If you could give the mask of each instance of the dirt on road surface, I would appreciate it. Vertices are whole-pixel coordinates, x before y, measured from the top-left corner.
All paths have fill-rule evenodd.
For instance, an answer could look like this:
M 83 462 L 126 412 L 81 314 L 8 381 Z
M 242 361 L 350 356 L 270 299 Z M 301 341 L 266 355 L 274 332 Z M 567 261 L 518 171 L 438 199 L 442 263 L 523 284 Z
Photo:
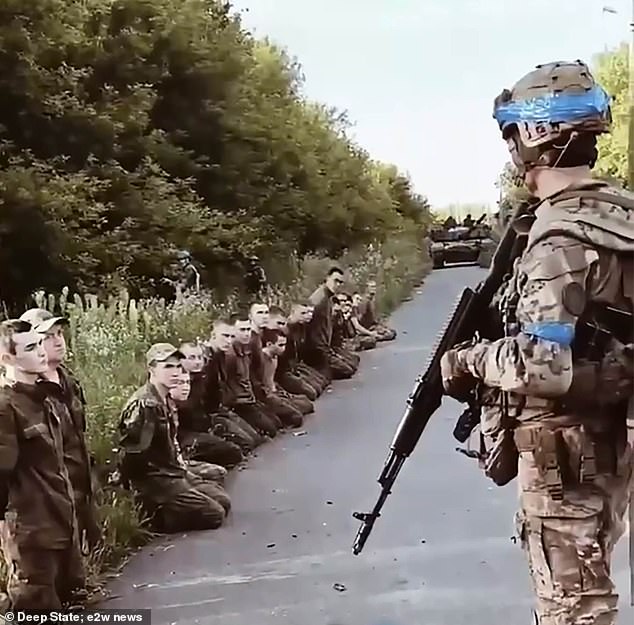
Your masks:
M 514 484 L 498 489 L 480 473 L 475 462 L 455 452 L 456 443 L 451 434 L 460 406 L 448 398 L 431 422 L 419 446 L 407 462 L 362 554 L 354 557 L 350 549 L 358 526 L 351 512 L 370 510 L 380 489 L 376 481 L 416 375 L 424 365 L 447 312 L 465 284 L 475 285 L 485 273 L 479 268 L 456 268 L 431 273 L 420 292 L 393 315 L 391 323 L 399 332 L 398 340 L 362 355 L 362 365 L 354 379 L 338 383 L 317 402 L 316 413 L 306 420 L 304 435 L 287 434 L 261 447 L 246 469 L 232 474 L 228 483 L 234 509 L 226 525 L 219 530 L 172 537 L 153 543 L 135 556 L 109 588 L 115 598 L 103 603 L 102 608 L 152 608 L 152 624 L 251 625 L 524 625 L 532 624 L 529 582 L 523 555 L 512 539 L 516 496 Z M 613 567 L 623 606 L 619 624 L 634 623 L 634 610 L 628 606 L 627 536 L 619 543 Z

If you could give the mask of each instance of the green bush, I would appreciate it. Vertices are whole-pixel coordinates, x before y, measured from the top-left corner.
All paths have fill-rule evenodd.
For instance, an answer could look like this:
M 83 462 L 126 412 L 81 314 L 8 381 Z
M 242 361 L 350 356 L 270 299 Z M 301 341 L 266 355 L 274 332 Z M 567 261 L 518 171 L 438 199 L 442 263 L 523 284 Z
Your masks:
M 101 303 L 95 296 L 71 296 L 66 288 L 59 297 L 40 292 L 35 295 L 35 304 L 67 315 L 70 321 L 69 342 L 70 365 L 84 387 L 88 402 L 88 436 L 90 448 L 104 476 L 115 467 L 112 463 L 117 443 L 116 430 L 121 409 L 132 392 L 144 382 L 145 368 L 144 354 L 151 343 L 161 341 L 178 342 L 209 337 L 212 321 L 231 312 L 236 303 L 235 298 L 220 301 L 211 293 L 196 297 L 184 297 L 172 305 L 158 299 L 135 301 L 124 292 Z M 401 233 L 400 237 L 349 251 L 335 261 L 323 257 L 309 256 L 302 261 L 292 258 L 277 270 L 285 275 L 285 283 L 271 290 L 269 302 L 287 308 L 294 302 L 309 295 L 323 279 L 329 267 L 336 264 L 346 269 L 348 289 L 363 288 L 369 279 L 378 283 L 378 311 L 383 314 L 389 313 L 408 296 L 414 286 L 420 283 L 429 270 L 429 259 L 424 241 L 412 233 Z M 105 570 L 122 563 L 130 550 L 144 543 L 151 536 L 129 494 L 104 483 L 99 494 L 101 519 L 104 530 L 103 546 L 91 554 L 88 567 L 95 582 Z
M 66 284 L 73 290 L 112 293 L 113 285 L 124 285 L 135 298 L 153 296 L 176 248 L 189 248 L 202 272 L 202 283 L 209 288 L 237 281 L 245 254 L 255 252 L 266 258 L 311 254 L 340 255 L 348 248 L 384 240 L 403 227 L 424 227 L 429 215 L 427 200 L 414 192 L 409 179 L 392 166 L 377 163 L 347 136 L 349 123 L 343 114 L 303 98 L 301 68 L 281 49 L 251 37 L 224 1 L 202 0 L 6 0 L 0 7 L 0 197 L 3 211 L 0 245 L 1 297 L 9 308 L 19 308 L 35 288 L 58 292 Z

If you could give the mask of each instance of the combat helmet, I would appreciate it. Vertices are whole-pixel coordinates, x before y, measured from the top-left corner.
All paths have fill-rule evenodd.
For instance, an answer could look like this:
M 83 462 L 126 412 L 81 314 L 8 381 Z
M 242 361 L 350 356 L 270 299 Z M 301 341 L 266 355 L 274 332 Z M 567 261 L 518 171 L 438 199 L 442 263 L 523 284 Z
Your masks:
M 496 120 L 504 138 L 509 144 L 514 163 L 522 172 L 536 166 L 564 167 L 585 164 L 593 166 L 596 160 L 596 136 L 609 130 L 612 121 L 609 95 L 595 80 L 586 64 L 579 60 L 572 62 L 553 62 L 539 65 L 516 83 L 511 90 L 506 89 L 495 99 L 493 116 Z M 573 144 L 584 154 L 588 154 L 587 163 L 580 163 L 573 160 L 567 164 L 563 154 L 574 152 Z

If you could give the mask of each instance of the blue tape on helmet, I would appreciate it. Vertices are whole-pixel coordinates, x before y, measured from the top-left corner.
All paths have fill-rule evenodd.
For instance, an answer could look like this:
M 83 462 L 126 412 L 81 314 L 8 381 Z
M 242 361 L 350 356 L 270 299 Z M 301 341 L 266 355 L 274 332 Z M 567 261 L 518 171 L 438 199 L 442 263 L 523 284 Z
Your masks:
M 546 96 L 520 101 L 509 102 L 498 106 L 493 115 L 499 124 L 527 122 L 545 122 L 562 123 L 579 121 L 585 119 L 605 115 L 610 105 L 611 97 L 598 85 L 589 90 L 580 94 L 560 93 L 553 93 Z
M 536 322 L 524 325 L 522 329 L 523 333 L 532 337 L 537 338 L 556 343 L 567 348 L 572 344 L 575 334 L 575 325 L 570 323 L 556 322 Z

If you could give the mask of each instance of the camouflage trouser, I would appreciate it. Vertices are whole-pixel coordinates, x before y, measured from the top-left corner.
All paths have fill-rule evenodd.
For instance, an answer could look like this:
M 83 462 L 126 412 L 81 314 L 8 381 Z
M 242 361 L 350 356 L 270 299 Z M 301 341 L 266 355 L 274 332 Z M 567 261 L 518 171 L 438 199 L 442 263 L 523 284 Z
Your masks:
M 329 358 L 329 365 L 332 372 L 333 379 L 347 379 L 353 376 L 357 369 L 359 362 L 359 356 L 350 352 L 343 347 L 332 349 Z
M 304 379 L 297 373 L 290 371 L 286 371 L 279 375 L 278 382 L 281 387 L 287 392 L 293 394 L 306 396 L 309 400 L 314 401 L 318 395 L 317 389 Z
M 292 402 L 276 394 L 272 394 L 265 399 L 265 405 L 268 409 L 276 414 L 284 425 L 284 426 L 293 428 L 300 427 L 303 422 L 303 418 L 302 414 L 298 408 L 292 404 Z
M 204 480 L 217 482 L 221 484 L 223 483 L 227 474 L 227 469 L 219 465 L 197 460 L 187 460 L 186 462 L 187 468 L 190 472 Z
M 256 402 L 251 404 L 236 404 L 233 408 L 238 415 L 243 419 L 254 429 L 259 433 L 267 435 L 272 438 L 276 436 L 277 432 L 283 425 L 277 416 L 268 409 Z
M 66 602 L 72 602 L 75 595 L 85 588 L 85 574 L 79 547 L 76 541 L 69 548 L 56 550 L 19 547 L 9 538 L 3 527 L 2 538 L 3 553 L 8 569 L 7 592 L 13 610 L 37 609 L 42 610 L 59 610 Z
M 94 498 L 85 493 L 75 491 L 74 496 L 77 522 L 80 539 L 80 544 L 83 548 L 84 540 L 86 546 L 84 549 L 90 550 L 96 546 L 101 537 L 101 528 L 99 524 L 99 519 Z
M 243 419 L 235 413 L 230 412 L 214 416 L 215 422 L 223 427 L 223 431 L 221 435 L 225 440 L 234 443 L 239 446 L 244 455 L 253 450 L 263 442 L 263 437 Z
M 225 514 L 228 514 L 231 508 L 231 504 L 230 497 L 222 486 L 213 481 L 204 479 L 198 475 L 190 474 L 188 477 L 190 483 L 198 490 L 202 492 L 209 497 L 222 506 Z
M 179 430 L 179 441 L 184 454 L 188 458 L 195 460 L 199 460 L 227 467 L 232 467 L 238 464 L 244 459 L 240 448 L 237 444 L 224 440 L 214 434 L 207 432 L 195 432 L 183 430 Z
M 363 351 L 373 349 L 376 347 L 377 341 L 378 340 L 373 337 L 365 335 L 356 335 L 351 341 L 352 346 L 353 346 L 355 351 Z
M 132 484 L 139 493 L 146 511 L 151 515 L 157 530 L 167 533 L 209 529 L 215 529 L 221 526 L 225 516 L 225 507 L 210 494 L 220 492 L 215 489 L 202 489 L 198 486 L 205 481 L 194 476 L 190 478 L 160 477 L 132 480 Z
M 297 373 L 315 389 L 318 395 L 322 393 L 327 388 L 330 383 L 328 376 L 324 375 L 312 367 L 301 361 L 297 366 Z
M 624 532 L 624 518 L 631 488 L 634 456 L 631 443 L 615 461 L 616 471 L 600 467 L 612 453 L 596 452 L 596 478 L 586 483 L 563 486 L 563 501 L 553 497 L 552 468 L 547 473 L 543 469 L 543 461 L 536 462 L 534 452 L 523 450 L 520 444 L 519 481 L 521 505 L 517 517 L 518 531 L 522 547 L 526 552 L 537 601 L 537 611 L 540 625 L 612 625 L 616 622 L 618 596 L 611 578 L 610 561 L 614 546 Z M 567 449 L 566 457 L 570 459 L 568 470 L 573 475 L 583 474 L 587 436 L 579 427 L 571 426 L 560 430 Z
M 371 331 L 377 334 L 377 341 L 390 341 L 395 339 L 397 335 L 397 332 L 391 328 L 382 324 L 378 323 L 369 328 Z
M 277 385 L 277 394 L 285 400 L 291 403 L 294 407 L 298 409 L 303 416 L 314 412 L 314 403 L 304 395 L 289 393 L 278 385 Z

